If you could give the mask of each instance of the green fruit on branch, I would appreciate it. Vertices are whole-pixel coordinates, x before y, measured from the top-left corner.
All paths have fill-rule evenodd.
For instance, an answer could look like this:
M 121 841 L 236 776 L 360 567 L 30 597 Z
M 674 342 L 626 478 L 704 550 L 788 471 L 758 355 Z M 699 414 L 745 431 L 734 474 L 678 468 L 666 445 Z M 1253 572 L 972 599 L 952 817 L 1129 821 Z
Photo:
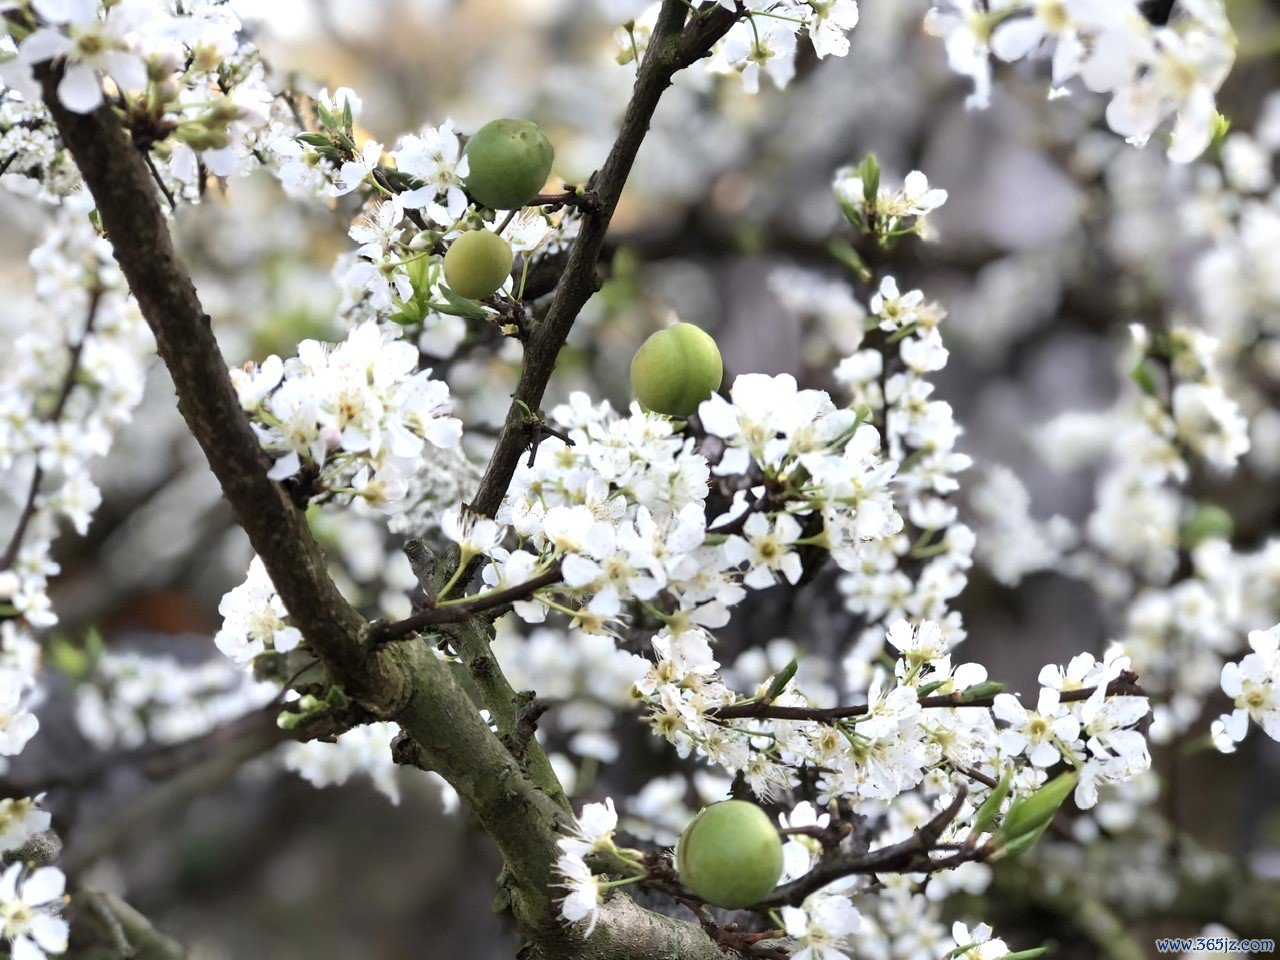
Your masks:
M 1205 502 L 1197 505 L 1194 511 L 1183 524 L 1180 531 L 1180 538 L 1184 548 L 1190 550 L 1210 539 L 1230 539 L 1234 532 L 1234 522 L 1232 516 L 1223 508 L 1215 504 Z
M 722 358 L 715 342 L 706 332 L 691 324 L 679 322 L 650 336 L 638 350 L 631 364 L 631 380 L 637 399 L 647 409 L 670 416 L 685 417 L 695 413 L 699 404 L 719 388 L 723 375 Z
M 448 287 L 460 296 L 475 300 L 483 299 L 498 290 L 510 275 L 513 263 L 513 253 L 510 246 L 503 238 L 488 230 L 477 230 L 461 234 L 453 243 L 444 256 L 444 275 Z
M 756 904 L 772 892 L 781 876 L 783 865 L 782 843 L 779 833 L 767 814 L 752 802 L 728 800 L 704 808 L 686 827 L 677 845 L 677 866 L 682 883 L 709 904 L 730 909 L 744 908 Z
M 510 119 L 497 119 L 486 124 L 469 139 L 464 150 L 469 170 L 465 181 L 467 189 L 480 204 L 493 209 L 511 210 L 524 206 L 538 194 L 549 176 L 554 156 L 552 145 L 538 127 L 530 121 Z

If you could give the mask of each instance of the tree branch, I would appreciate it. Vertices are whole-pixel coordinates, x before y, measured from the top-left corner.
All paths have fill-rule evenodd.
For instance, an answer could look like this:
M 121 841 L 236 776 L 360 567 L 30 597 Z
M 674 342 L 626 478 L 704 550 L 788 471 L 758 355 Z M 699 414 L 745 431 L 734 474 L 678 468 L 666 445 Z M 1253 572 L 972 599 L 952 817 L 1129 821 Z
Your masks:
M 966 799 L 966 791 L 961 787 L 953 801 L 910 837 L 896 844 L 870 851 L 840 852 L 827 856 L 807 874 L 775 891 L 760 907 L 773 907 L 799 904 L 810 894 L 841 878 L 857 874 L 870 874 L 886 872 L 903 873 L 930 873 L 956 866 L 967 861 L 985 859 L 989 852 L 979 847 L 958 851 L 951 856 L 936 860 L 930 855 L 945 829 L 958 815 Z
M 720 721 L 734 719 L 773 719 L 832 723 L 866 715 L 871 707 L 866 704 L 821 708 L 795 707 L 774 705 L 766 700 L 748 703 L 736 704 L 711 709 L 706 714 L 711 718 Z M 918 700 L 922 708 L 990 708 L 994 702 L 994 695 L 966 700 L 963 692 L 923 697 Z M 1108 685 L 1107 696 L 1144 696 L 1148 695 L 1137 685 L 1137 674 L 1126 672 Z M 1061 702 L 1077 702 L 1086 700 L 1097 691 L 1095 686 L 1061 692 Z
M 386 671 L 368 668 L 366 650 L 355 640 L 362 635 L 363 619 L 346 603 L 325 570 L 324 560 L 302 514 L 266 475 L 264 455 L 234 392 L 225 362 L 187 270 L 177 257 L 147 164 L 107 105 L 85 114 L 67 111 L 56 94 L 62 70 L 47 62 L 36 69 L 47 106 L 92 195 L 118 263 L 156 340 L 157 348 L 175 383 L 179 409 L 204 453 L 225 494 L 290 613 L 311 649 L 336 674 L 352 685 L 349 694 L 384 709 L 405 694 Z
M 588 941 L 562 925 L 553 899 L 556 842 L 565 812 L 545 790 L 538 788 L 490 728 L 444 662 L 420 640 L 370 649 L 367 622 L 339 595 L 302 513 L 267 475 L 264 456 L 234 393 L 226 366 L 186 268 L 177 257 L 147 166 L 108 105 L 84 115 L 67 111 L 55 95 L 62 68 L 47 62 L 36 69 L 46 104 L 95 201 L 115 255 L 173 377 L 182 414 L 306 643 L 351 697 L 375 715 L 396 720 L 413 739 L 423 764 L 446 778 L 499 845 L 507 865 L 505 897 L 518 926 L 540 956 L 589 960 L 720 960 L 725 954 L 700 928 L 643 910 L 619 893 L 605 906 L 596 932 Z M 536 410 L 560 348 L 579 310 L 596 288 L 594 268 L 612 212 L 660 96 L 692 50 L 677 50 L 686 10 L 680 0 L 666 0 L 616 145 L 594 187 L 601 195 L 601 212 L 588 218 L 548 317 L 535 330 L 516 397 Z M 478 499 L 490 515 L 501 501 L 525 441 L 521 406 L 513 404 Z
M 384 622 L 372 624 L 369 637 L 374 645 L 382 644 L 421 632 L 431 626 L 463 623 L 480 613 L 508 606 L 512 603 L 529 598 L 540 589 L 559 583 L 561 579 L 560 563 L 557 561 L 545 572 L 523 583 L 506 588 L 482 594 L 473 599 L 440 606 L 431 605 L 403 620 L 391 623 Z
M 527 414 L 539 409 L 559 354 L 581 310 L 600 286 L 596 268 L 613 214 L 660 99 L 678 71 L 706 55 L 742 14 L 717 6 L 708 12 L 699 12 L 684 30 L 687 8 L 681 0 L 668 0 L 660 12 L 617 138 L 605 162 L 588 186 L 598 199 L 596 209 L 585 209 L 580 233 L 545 318 L 536 325 L 526 343 L 520 378 L 498 441 L 471 506 L 475 512 L 494 517 L 505 496 L 521 455 L 533 438 L 536 427 Z

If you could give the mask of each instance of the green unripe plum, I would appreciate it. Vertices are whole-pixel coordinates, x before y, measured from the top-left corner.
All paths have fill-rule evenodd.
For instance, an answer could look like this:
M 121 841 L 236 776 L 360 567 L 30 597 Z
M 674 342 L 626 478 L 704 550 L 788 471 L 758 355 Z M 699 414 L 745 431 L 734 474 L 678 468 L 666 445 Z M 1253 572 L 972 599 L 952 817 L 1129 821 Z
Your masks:
M 723 375 L 722 359 L 715 341 L 704 331 L 690 323 L 678 322 L 668 328 L 654 333 L 640 346 L 631 363 L 631 382 L 637 398 L 646 409 L 671 416 L 686 417 L 696 412 L 698 405 L 719 388 Z
M 677 845 L 677 865 L 681 881 L 708 904 L 731 909 L 744 908 L 758 903 L 773 891 L 782 873 L 783 855 L 780 835 L 767 814 L 755 804 L 738 800 L 726 800 L 704 808 L 686 827 Z
M 499 289 L 510 274 L 513 263 L 513 253 L 510 246 L 503 238 L 488 230 L 476 230 L 461 234 L 453 243 L 444 256 L 444 275 L 448 287 L 460 296 L 475 300 L 489 296 Z
M 1204 502 L 1197 505 L 1190 517 L 1184 522 L 1180 531 L 1182 544 L 1189 551 L 1208 539 L 1230 539 L 1234 531 L 1234 521 L 1230 514 L 1223 508 L 1215 504 Z
M 552 145 L 536 124 L 529 121 L 510 119 L 497 119 L 486 124 L 471 137 L 464 148 L 464 155 L 468 158 L 469 171 L 465 181 L 468 190 L 479 203 L 493 209 L 511 210 L 524 206 L 538 194 L 550 174 L 554 153 Z

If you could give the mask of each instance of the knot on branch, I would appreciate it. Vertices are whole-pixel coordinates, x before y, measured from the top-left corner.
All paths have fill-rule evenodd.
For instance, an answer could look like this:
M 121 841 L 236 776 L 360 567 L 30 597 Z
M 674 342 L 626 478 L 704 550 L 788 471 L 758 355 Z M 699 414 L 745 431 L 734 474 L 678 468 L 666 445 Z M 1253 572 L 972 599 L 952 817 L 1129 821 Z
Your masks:
M 529 744 L 537 730 L 537 722 L 548 709 L 547 705 L 537 700 L 533 691 L 521 691 L 515 697 L 516 713 L 515 722 L 510 732 L 502 738 L 504 744 L 518 762 L 523 764 Z

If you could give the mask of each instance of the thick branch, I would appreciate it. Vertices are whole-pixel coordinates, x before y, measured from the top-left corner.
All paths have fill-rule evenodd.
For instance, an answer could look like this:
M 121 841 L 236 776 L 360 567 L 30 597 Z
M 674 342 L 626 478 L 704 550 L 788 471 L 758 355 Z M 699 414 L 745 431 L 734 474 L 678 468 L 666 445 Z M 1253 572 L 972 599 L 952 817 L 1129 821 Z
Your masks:
M 157 349 L 175 383 L 179 409 L 204 453 L 238 519 L 264 563 L 293 620 L 317 656 L 337 675 L 356 685 L 347 692 L 357 699 L 383 703 L 400 691 L 383 689 L 392 678 L 365 670 L 366 653 L 357 641 L 364 622 L 342 597 L 325 570 L 323 558 L 304 517 L 279 486 L 267 478 L 261 448 L 238 401 L 210 324 L 187 271 L 176 254 L 146 163 L 107 105 L 85 115 L 67 110 L 56 95 L 61 70 L 45 63 L 37 70 L 46 103 L 93 196 L 116 259 L 156 339 Z

